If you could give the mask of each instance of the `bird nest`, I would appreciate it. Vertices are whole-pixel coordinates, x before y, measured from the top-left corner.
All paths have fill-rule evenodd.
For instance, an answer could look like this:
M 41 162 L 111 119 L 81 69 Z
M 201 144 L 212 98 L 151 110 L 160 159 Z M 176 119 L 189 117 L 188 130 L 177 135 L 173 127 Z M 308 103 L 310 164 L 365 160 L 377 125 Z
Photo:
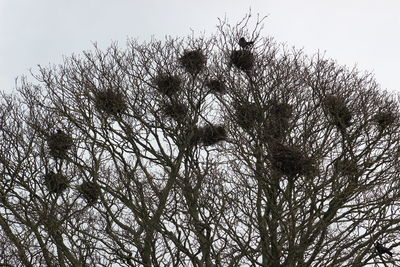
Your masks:
M 123 95 L 119 90 L 115 89 L 107 89 L 103 90 L 100 90 L 95 93 L 95 105 L 97 109 L 111 115 L 116 115 L 122 113 L 127 109 L 127 105 L 126 103 Z
M 272 138 L 276 140 L 280 140 L 286 136 L 288 132 L 289 128 L 289 121 L 287 120 L 281 120 L 273 119 L 268 122 L 264 127 L 264 132 L 262 133 L 261 138 L 265 138 L 263 140 L 268 142 L 272 140 L 269 139 Z
M 208 125 L 203 127 L 202 126 L 199 130 L 200 134 L 200 139 L 203 144 L 203 145 L 208 146 L 213 145 L 217 143 L 226 139 L 227 135 L 226 129 L 221 125 L 215 125 L 217 126 L 212 125 Z
M 62 159 L 66 158 L 68 150 L 70 150 L 73 144 L 73 140 L 72 137 L 65 133 L 61 130 L 58 130 L 57 132 L 47 137 L 47 144 L 49 148 L 49 152 L 51 156 Z
M 396 116 L 393 112 L 389 111 L 385 111 L 387 112 L 380 112 L 376 114 L 373 118 L 373 119 L 379 127 L 380 129 L 384 129 L 392 125 L 396 122 L 397 117 Z
M 345 176 L 353 176 L 358 174 L 359 172 L 359 168 L 356 162 L 352 160 L 346 159 L 343 159 L 335 161 L 334 166 L 335 170 L 341 174 Z
M 195 128 L 192 134 L 192 139 L 191 137 L 190 144 L 192 145 L 203 144 L 204 146 L 208 146 L 213 145 L 221 141 L 225 141 L 227 137 L 227 133 L 225 128 L 221 125 L 205 125 L 207 126 Z
M 248 130 L 252 128 L 257 123 L 263 122 L 262 121 L 263 117 L 263 113 L 260 107 L 258 107 L 256 103 L 238 103 L 234 105 L 234 107 L 236 111 L 236 120 L 239 126 L 243 128 Z
M 226 88 L 224 82 L 218 79 L 210 79 L 206 84 L 206 85 L 210 90 L 211 93 L 218 94 L 224 94 L 226 92 Z
M 188 112 L 188 108 L 185 104 L 177 102 L 175 103 L 169 103 L 165 104 L 163 108 L 163 112 L 166 116 L 171 118 L 177 121 L 182 121 L 186 117 Z
M 285 136 L 288 131 L 289 127 L 289 121 L 292 115 L 292 107 L 290 104 L 284 103 L 272 102 L 270 106 L 268 121 L 268 123 L 266 126 L 265 132 L 267 136 L 279 139 Z
M 79 184 L 78 190 L 81 194 L 86 200 L 89 205 L 94 204 L 99 198 L 101 194 L 101 190 L 100 186 L 96 183 L 88 181 L 84 181 L 80 186 Z
M 39 223 L 45 226 L 48 232 L 52 234 L 59 234 L 60 232 L 60 227 L 62 224 L 62 223 L 55 215 L 55 214 L 48 210 L 46 210 L 40 214 L 39 215 Z
M 195 127 L 189 130 L 185 136 L 185 137 L 188 136 L 189 138 L 189 142 L 188 142 L 190 147 L 192 147 L 201 143 L 201 137 L 202 131 L 201 133 L 201 128 L 197 127 Z
M 69 184 L 67 177 L 62 174 L 58 173 L 50 172 L 44 176 L 44 183 L 50 193 L 60 194 L 61 193 L 66 189 L 68 188 Z
M 243 71 L 250 71 L 253 67 L 255 62 L 255 58 L 252 52 L 248 50 L 235 50 L 231 52 L 230 58 L 230 62 L 239 69 Z
M 292 115 L 293 111 L 292 105 L 291 105 L 287 103 L 281 103 L 273 101 L 271 101 L 270 106 L 270 115 L 274 117 L 284 118 L 286 119 L 290 119 Z
M 270 160 L 272 165 L 274 169 L 287 176 L 305 175 L 309 175 L 315 172 L 316 170 L 314 165 L 315 163 L 313 159 L 307 156 L 300 150 L 296 148 L 287 146 L 280 143 L 274 143 L 271 148 L 270 155 Z
M 159 74 L 155 79 L 155 83 L 159 92 L 168 96 L 171 96 L 178 92 L 181 88 L 181 79 L 177 76 L 166 74 Z
M 200 49 L 196 49 L 196 50 L 189 51 L 185 51 L 181 57 L 180 56 L 179 61 L 182 67 L 189 73 L 193 75 L 198 73 L 203 70 L 206 64 L 206 57 Z
M 332 121 L 332 123 L 338 127 L 342 128 L 346 128 L 350 126 L 352 118 L 352 114 L 346 105 L 346 103 L 344 99 L 340 97 L 330 95 L 325 97 L 323 101 L 323 105 L 328 113 L 330 114 Z

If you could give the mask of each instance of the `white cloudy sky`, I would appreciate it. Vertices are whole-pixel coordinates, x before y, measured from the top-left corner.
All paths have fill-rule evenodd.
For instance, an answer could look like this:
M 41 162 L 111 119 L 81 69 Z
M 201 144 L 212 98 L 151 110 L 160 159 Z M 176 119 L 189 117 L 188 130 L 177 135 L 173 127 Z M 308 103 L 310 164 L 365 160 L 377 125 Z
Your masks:
M 162 38 L 166 35 L 179 36 L 190 34 L 192 30 L 209 34 L 214 32 L 218 17 L 227 17 L 232 23 L 244 16 L 251 6 L 252 12 L 268 16 L 265 22 L 264 34 L 275 37 L 277 41 L 302 48 L 308 53 L 314 53 L 318 51 L 326 51 L 327 56 L 335 59 L 341 64 L 352 66 L 356 64 L 362 70 L 372 71 L 384 89 L 392 91 L 400 91 L 400 78 L 398 66 L 400 59 L 400 0 L 242 0 L 119 0 L 0 0 L 0 90 L 10 92 L 14 89 L 14 81 L 17 76 L 27 74 L 39 64 L 44 65 L 61 63 L 63 55 L 68 55 L 92 48 L 92 43 L 97 42 L 100 47 L 106 47 L 113 41 L 118 41 L 122 47 L 128 38 L 133 37 L 143 41 L 152 37 Z

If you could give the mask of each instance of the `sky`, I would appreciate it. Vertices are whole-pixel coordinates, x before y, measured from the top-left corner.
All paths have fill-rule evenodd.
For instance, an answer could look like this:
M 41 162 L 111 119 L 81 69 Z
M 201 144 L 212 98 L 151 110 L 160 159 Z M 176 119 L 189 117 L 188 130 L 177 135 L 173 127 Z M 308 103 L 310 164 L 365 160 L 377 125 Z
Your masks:
M 151 38 L 162 39 L 166 36 L 185 36 L 191 34 L 211 34 L 215 32 L 218 19 L 225 17 L 232 23 L 237 22 L 251 9 L 254 15 L 258 13 L 262 16 L 267 16 L 262 34 L 267 37 L 273 36 L 275 40 L 300 49 L 311 55 L 319 51 L 325 53 L 326 57 L 335 59 L 340 65 L 357 66 L 361 71 L 373 72 L 382 89 L 400 92 L 400 78 L 398 67 L 400 59 L 400 18 L 398 14 L 400 9 L 400 0 L 250 0 L 246 1 L 232 0 L 99 0 L 0 0 L 0 91 L 15 92 L 15 78 L 22 75 L 30 76 L 30 70 L 36 72 L 38 63 L 43 66 L 62 63 L 63 57 L 78 54 L 82 51 L 93 49 L 93 43 L 97 43 L 100 48 L 104 48 L 117 41 L 120 47 L 124 47 L 128 38 L 134 38 L 142 42 Z

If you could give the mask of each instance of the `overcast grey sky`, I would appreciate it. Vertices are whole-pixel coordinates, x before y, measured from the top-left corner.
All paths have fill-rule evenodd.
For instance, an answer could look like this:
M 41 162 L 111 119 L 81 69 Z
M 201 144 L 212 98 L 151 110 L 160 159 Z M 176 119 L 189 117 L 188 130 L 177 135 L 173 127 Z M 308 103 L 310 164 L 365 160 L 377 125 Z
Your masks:
M 336 59 L 338 63 L 353 66 L 357 64 L 359 69 L 373 72 L 383 89 L 400 91 L 400 78 L 398 67 L 400 59 L 400 38 L 399 34 L 400 24 L 400 1 L 396 0 L 246 0 L 204 0 L 200 1 L 180 0 L 6 0 L 0 0 L 0 90 L 11 92 L 14 88 L 14 79 L 20 75 L 29 74 L 29 68 L 35 69 L 37 64 L 44 65 L 61 63 L 63 55 L 67 56 L 85 50 L 92 49 L 92 43 L 97 42 L 100 47 L 106 47 L 113 41 L 117 41 L 123 47 L 127 39 L 132 37 L 141 40 L 148 40 L 152 36 L 163 39 L 165 35 L 183 36 L 191 33 L 191 29 L 197 33 L 204 32 L 208 34 L 214 33 L 218 17 L 227 17 L 231 22 L 235 22 L 246 14 L 251 6 L 253 14 L 269 15 L 265 22 L 264 35 L 273 37 L 279 42 L 284 42 L 291 46 L 302 48 L 309 54 L 325 50 L 327 57 Z

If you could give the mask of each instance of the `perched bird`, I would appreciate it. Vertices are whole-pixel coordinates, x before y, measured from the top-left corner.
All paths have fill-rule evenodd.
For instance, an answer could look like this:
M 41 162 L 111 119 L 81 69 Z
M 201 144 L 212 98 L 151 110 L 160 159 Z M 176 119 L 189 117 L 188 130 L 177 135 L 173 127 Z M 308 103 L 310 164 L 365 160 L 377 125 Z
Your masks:
M 239 43 L 238 41 L 239 46 L 243 48 L 244 49 L 248 48 L 254 44 L 254 41 L 248 41 L 250 42 L 246 41 L 247 40 L 243 37 L 242 37 L 239 39 Z
M 379 254 L 381 255 L 385 253 L 389 255 L 391 257 L 392 257 L 392 253 L 389 248 L 384 247 L 380 242 L 376 242 L 375 245 L 375 247 L 378 253 Z

